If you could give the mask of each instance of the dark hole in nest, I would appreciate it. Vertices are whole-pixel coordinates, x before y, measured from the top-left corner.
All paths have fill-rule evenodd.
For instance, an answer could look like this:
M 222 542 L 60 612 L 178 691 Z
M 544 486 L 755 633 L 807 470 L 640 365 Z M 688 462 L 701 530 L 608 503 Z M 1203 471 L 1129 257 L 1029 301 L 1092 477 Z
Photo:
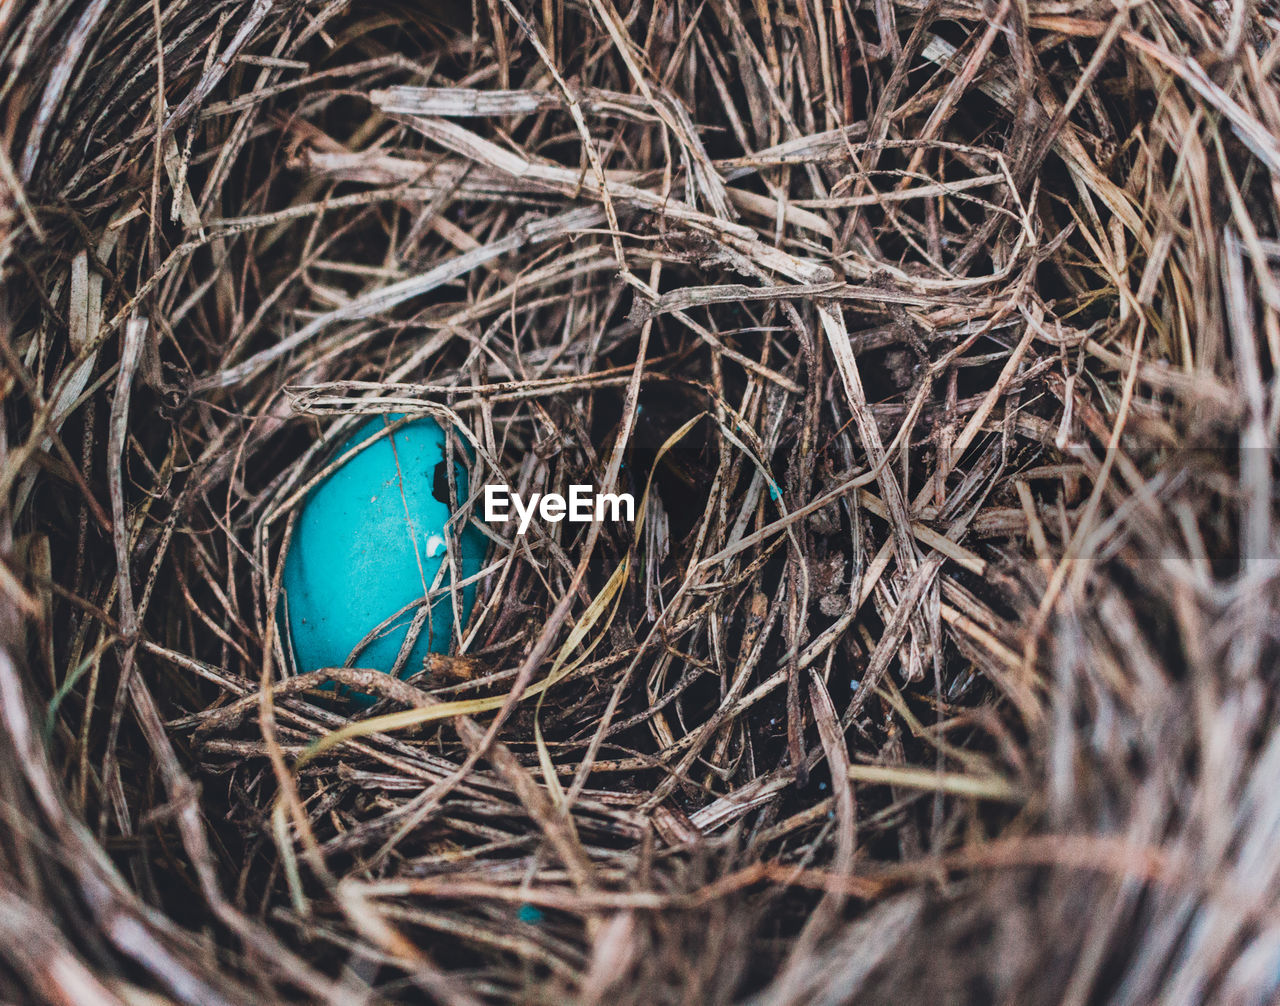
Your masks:
M 452 508 L 453 504 L 449 488 L 448 469 L 446 461 L 440 461 L 435 465 L 431 476 L 432 480 L 432 495 L 438 501 Z

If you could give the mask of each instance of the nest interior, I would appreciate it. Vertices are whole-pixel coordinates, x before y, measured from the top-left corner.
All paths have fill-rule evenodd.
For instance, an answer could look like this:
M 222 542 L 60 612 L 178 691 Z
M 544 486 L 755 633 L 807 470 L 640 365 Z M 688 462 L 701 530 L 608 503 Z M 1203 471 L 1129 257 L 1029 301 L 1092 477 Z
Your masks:
M 1280 23 L 1268 4 L 995 2 L 755 3 L 679 0 L 461 4 L 43 0 L 0 9 L 0 256 L 4 277 L 0 459 L 0 995 L 15 1001 L 841 1002 L 1270 1002 L 1280 989 L 1277 504 L 1280 332 Z M 634 522 L 493 524 L 476 606 L 455 647 L 403 681 L 367 667 L 298 674 L 276 615 L 292 516 L 346 432 L 378 413 L 434 416 L 469 453 L 471 496 L 456 519 L 477 521 L 479 485 L 502 482 L 527 496 L 584 483 L 635 496 Z M 319 687 L 329 679 L 375 696 L 371 708 Z

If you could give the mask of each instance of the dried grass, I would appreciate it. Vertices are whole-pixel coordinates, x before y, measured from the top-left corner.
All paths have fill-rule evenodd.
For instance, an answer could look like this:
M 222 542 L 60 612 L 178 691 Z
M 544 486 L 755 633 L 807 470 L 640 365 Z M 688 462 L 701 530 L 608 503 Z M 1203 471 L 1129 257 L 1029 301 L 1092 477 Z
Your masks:
M 43 0 L 0 7 L 0 253 L 5 279 L 0 547 L 0 997 L 67 1002 L 501 1001 L 660 1002 L 1270 1002 L 1280 987 L 1277 473 L 1280 337 L 1280 21 L 1268 5 L 1009 3 L 738 4 L 728 2 L 381 5 Z M 528 494 L 584 481 L 644 496 L 635 526 L 554 524 L 515 540 L 499 526 L 461 649 L 407 682 L 359 668 L 296 676 L 273 618 L 292 511 L 357 415 L 431 413 L 476 448 L 471 485 L 501 480 Z M 379 697 L 367 711 L 317 688 L 326 677 Z

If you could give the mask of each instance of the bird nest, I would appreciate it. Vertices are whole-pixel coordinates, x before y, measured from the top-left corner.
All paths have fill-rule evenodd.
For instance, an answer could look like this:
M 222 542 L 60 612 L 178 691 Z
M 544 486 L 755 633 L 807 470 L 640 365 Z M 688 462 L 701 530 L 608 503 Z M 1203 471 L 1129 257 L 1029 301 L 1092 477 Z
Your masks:
M 5 276 L 0 524 L 0 996 L 17 1001 L 184 1001 L 1036 1002 L 1270 1001 L 1280 980 L 1277 760 L 1277 362 L 1280 358 L 1279 25 L 1267 5 L 1031 3 L 511 3 L 367 6 L 317 0 L 142 3 L 15 3 L 0 14 L 0 254 Z M 282 563 L 299 504 L 348 434 L 374 414 L 430 415 L 466 444 L 471 491 L 456 519 L 483 527 L 489 543 L 475 606 L 452 647 L 401 679 L 360 665 L 300 673 L 279 620 Z M 634 522 L 484 524 L 479 485 L 547 494 L 581 483 L 635 496 Z

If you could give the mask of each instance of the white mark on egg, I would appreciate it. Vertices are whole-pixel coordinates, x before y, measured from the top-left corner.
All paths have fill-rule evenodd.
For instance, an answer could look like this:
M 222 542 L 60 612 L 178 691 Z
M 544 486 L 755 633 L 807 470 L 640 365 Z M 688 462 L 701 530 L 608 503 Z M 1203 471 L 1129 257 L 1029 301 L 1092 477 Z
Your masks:
M 446 549 L 446 544 L 444 538 L 438 534 L 432 534 L 427 537 L 426 547 L 428 558 L 434 558 L 443 553 Z

